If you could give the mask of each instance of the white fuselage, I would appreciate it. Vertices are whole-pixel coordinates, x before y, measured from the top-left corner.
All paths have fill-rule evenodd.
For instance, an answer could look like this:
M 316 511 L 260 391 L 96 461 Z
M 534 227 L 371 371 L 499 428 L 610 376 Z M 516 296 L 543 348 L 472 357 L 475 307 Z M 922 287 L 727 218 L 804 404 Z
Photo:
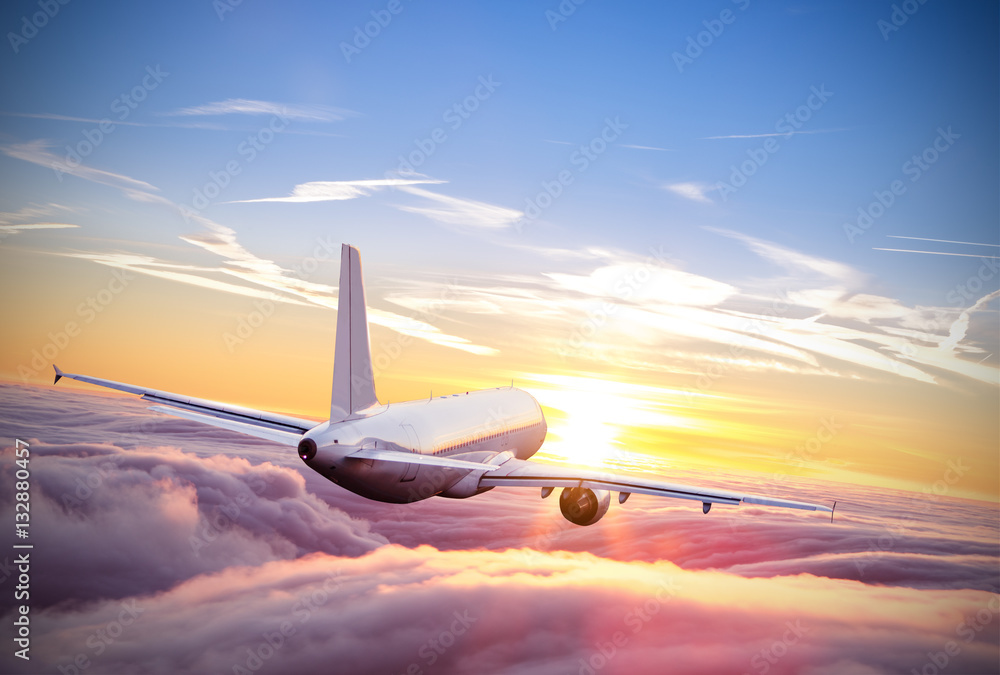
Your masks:
M 362 459 L 345 456 L 358 449 L 391 450 L 484 463 L 504 452 L 521 460 L 531 457 L 543 443 L 548 429 L 540 407 L 530 393 L 514 388 L 496 388 L 371 408 L 357 418 L 319 425 L 304 436 L 316 442 L 317 450 L 314 457 L 304 460 L 310 467 L 337 484 L 366 498 L 390 503 L 408 503 L 437 495 L 455 498 L 469 497 L 489 489 L 479 487 L 480 471 L 473 470 Z

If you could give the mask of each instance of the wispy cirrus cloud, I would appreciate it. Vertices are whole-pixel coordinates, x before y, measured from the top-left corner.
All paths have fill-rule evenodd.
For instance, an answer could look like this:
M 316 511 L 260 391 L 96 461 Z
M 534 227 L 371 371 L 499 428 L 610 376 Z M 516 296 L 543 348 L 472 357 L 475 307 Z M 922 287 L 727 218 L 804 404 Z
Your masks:
M 118 188 L 122 190 L 136 190 L 152 193 L 158 189 L 146 182 L 123 175 L 103 170 L 81 163 L 72 164 L 66 161 L 66 158 L 57 156 L 50 151 L 52 144 L 45 140 L 40 139 L 32 141 L 7 145 L 0 147 L 0 151 L 10 157 L 52 169 L 57 175 L 64 174 L 73 175 L 91 181 Z
M 24 224 L 16 224 L 10 225 L 0 224 L 0 232 L 9 233 L 14 233 L 31 230 L 52 229 L 59 229 L 78 228 L 79 226 L 74 224 L 60 223 L 28 223 Z
M 990 256 L 979 254 L 974 254 L 953 252 L 899 249 L 889 248 L 882 248 L 874 247 L 873 250 L 896 252 L 915 253 L 933 255 L 980 258 L 987 258 L 996 259 L 998 256 Z
M 885 235 L 890 238 L 895 238 L 943 243 L 960 244 L 973 246 L 996 247 L 1000 247 L 1000 244 L 968 242 L 951 240 L 906 236 L 898 235 Z
M 101 119 L 52 113 L 29 113 L 0 111 L 0 115 L 33 119 L 39 119 L 70 122 L 78 122 L 97 125 L 110 123 L 115 126 L 185 128 L 195 129 L 224 130 L 229 128 L 223 125 L 204 121 L 183 123 L 176 122 L 162 123 L 132 121 L 106 118 Z
M 834 128 L 832 129 L 806 130 L 793 130 L 785 132 L 773 132 L 757 134 L 737 134 L 702 137 L 698 140 L 745 139 L 775 137 L 785 137 L 795 135 L 820 134 L 840 132 L 851 130 L 848 128 Z
M 675 194 L 690 200 L 702 203 L 713 203 L 706 193 L 716 188 L 707 184 L 696 182 L 682 182 L 663 186 L 669 191 Z
M 424 179 L 377 179 L 342 181 L 318 181 L 301 184 L 294 187 L 291 195 L 284 197 L 276 197 L 241 200 L 227 203 L 285 202 L 296 203 L 348 200 L 370 195 L 376 191 L 386 188 L 400 187 L 408 185 L 445 183 L 445 181 L 428 178 Z
M 46 205 L 33 205 L 27 206 L 15 212 L 0 212 L 0 233 L 7 234 L 15 234 L 20 232 L 33 230 L 78 228 L 78 225 L 60 222 L 38 222 L 39 219 L 46 218 L 56 215 L 63 216 L 74 211 L 67 207 L 51 203 Z
M 728 229 L 708 226 L 704 228 L 714 233 L 741 241 L 755 253 L 795 274 L 809 273 L 819 275 L 852 286 L 860 285 L 864 276 L 849 266 L 835 261 L 810 255 L 770 242 Z
M 501 229 L 509 227 L 519 221 L 524 216 L 521 211 L 479 201 L 453 197 L 410 186 L 402 186 L 398 189 L 408 193 L 435 202 L 434 206 L 395 205 L 402 211 L 419 214 L 443 224 L 455 226 L 488 229 Z
M 31 204 L 24 207 L 15 212 L 0 212 L 0 223 L 10 223 L 35 219 L 47 218 L 58 214 L 60 216 L 70 213 L 74 213 L 78 210 L 69 207 L 53 203 L 43 204 L 45 205 Z
M 422 176 L 417 178 L 392 178 L 339 181 L 315 181 L 297 185 L 289 196 L 241 200 L 233 203 L 248 203 L 271 202 L 299 203 L 348 200 L 371 195 L 378 191 L 391 188 L 434 203 L 433 206 L 398 204 L 394 208 L 407 212 L 416 213 L 446 225 L 488 229 L 500 229 L 508 227 L 519 220 L 523 214 L 519 211 L 479 201 L 444 195 L 416 187 L 422 185 L 443 184 L 447 181 Z
M 284 268 L 272 260 L 260 257 L 247 249 L 239 242 L 236 231 L 205 216 L 201 213 L 186 209 L 160 194 L 154 185 L 122 175 L 79 164 L 65 169 L 67 174 L 120 189 L 131 200 L 160 205 L 173 210 L 203 227 L 204 231 L 181 235 L 179 239 L 221 257 L 223 263 L 217 267 L 185 265 L 127 253 L 95 253 L 81 252 L 65 254 L 109 266 L 218 291 L 294 304 L 309 304 L 336 309 L 337 289 L 329 285 L 310 281 Z M 497 350 L 445 332 L 427 322 L 393 313 L 372 309 L 369 315 L 371 321 L 400 333 L 440 345 L 482 355 L 496 354 Z M 49 145 L 43 140 L 0 148 L 8 156 L 43 166 L 51 166 L 61 160 L 49 151 Z M 234 277 L 242 283 L 231 283 Z
M 673 151 L 672 149 L 653 146 L 638 145 L 632 144 L 617 144 L 621 147 L 632 149 L 656 151 L 669 152 Z
M 683 271 L 660 255 L 654 260 L 619 251 L 593 250 L 553 256 L 544 249 L 514 246 L 564 270 L 494 279 L 473 279 L 452 288 L 456 311 L 479 315 L 535 317 L 529 332 L 540 336 L 540 348 L 597 362 L 647 370 L 653 366 L 677 372 L 702 372 L 724 360 L 733 372 L 768 370 L 838 377 L 901 377 L 930 384 L 938 383 L 944 371 L 988 383 L 997 382 L 997 367 L 980 361 L 989 354 L 967 338 L 969 321 L 986 310 L 995 295 L 987 295 L 964 313 L 952 307 L 911 307 L 894 298 L 867 292 L 868 276 L 851 266 L 730 230 L 709 228 L 713 232 L 742 242 L 748 249 L 783 272 L 769 277 L 723 282 L 711 277 Z M 426 290 L 396 292 L 391 301 L 416 308 L 431 301 Z M 651 349 L 661 357 L 650 358 Z
M 170 116 L 186 116 L 257 115 L 274 115 L 299 121 L 316 122 L 328 122 L 339 121 L 358 114 L 352 111 L 321 104 L 293 104 L 240 98 L 221 101 L 183 108 L 164 114 Z

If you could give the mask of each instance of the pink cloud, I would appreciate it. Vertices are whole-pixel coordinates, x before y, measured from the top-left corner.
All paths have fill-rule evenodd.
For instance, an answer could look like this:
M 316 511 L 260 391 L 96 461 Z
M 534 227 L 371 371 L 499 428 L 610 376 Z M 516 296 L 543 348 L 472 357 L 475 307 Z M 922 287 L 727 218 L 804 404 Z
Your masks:
M 995 505 L 795 479 L 778 482 L 778 489 L 803 498 L 843 497 L 836 522 L 762 508 L 713 509 L 707 516 L 689 504 L 635 497 L 589 529 L 571 526 L 533 490 L 488 493 L 467 501 L 432 500 L 403 506 L 371 503 L 301 470 L 298 459 L 283 448 L 148 413 L 138 401 L 44 388 L 0 385 L 0 435 L 33 439 L 32 661 L 15 663 L 9 651 L 0 655 L 0 672 L 51 672 L 85 659 L 85 672 L 230 672 L 369 673 L 660 673 L 908 673 L 947 657 L 945 672 L 997 672 L 1000 585 Z M 11 482 L 10 448 L 0 464 L 0 480 Z M 714 479 L 754 484 L 756 476 L 718 476 Z M 4 491 L 0 503 L 10 513 L 12 496 Z

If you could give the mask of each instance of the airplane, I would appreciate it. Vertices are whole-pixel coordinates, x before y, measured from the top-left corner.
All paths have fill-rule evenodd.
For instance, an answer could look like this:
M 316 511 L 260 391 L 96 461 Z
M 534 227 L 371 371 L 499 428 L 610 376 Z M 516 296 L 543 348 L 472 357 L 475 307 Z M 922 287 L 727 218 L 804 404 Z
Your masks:
M 608 512 L 613 491 L 622 505 L 632 493 L 698 501 L 706 515 L 713 504 L 737 505 L 743 503 L 832 513 L 835 508 L 803 502 L 663 482 L 659 480 L 536 463 L 528 460 L 542 447 L 548 428 L 540 405 L 528 392 L 509 386 L 382 405 L 375 394 L 365 296 L 359 251 L 346 243 L 342 247 L 332 391 L 329 420 L 319 424 L 309 420 L 156 390 L 84 375 L 66 373 L 54 365 L 56 384 L 62 377 L 134 394 L 152 403 L 151 410 L 295 447 L 302 462 L 328 480 L 364 498 L 389 503 L 409 503 L 435 496 L 458 499 L 468 498 L 499 487 L 535 487 L 544 499 L 560 487 L 559 508 L 565 519 L 581 527 L 595 524 Z

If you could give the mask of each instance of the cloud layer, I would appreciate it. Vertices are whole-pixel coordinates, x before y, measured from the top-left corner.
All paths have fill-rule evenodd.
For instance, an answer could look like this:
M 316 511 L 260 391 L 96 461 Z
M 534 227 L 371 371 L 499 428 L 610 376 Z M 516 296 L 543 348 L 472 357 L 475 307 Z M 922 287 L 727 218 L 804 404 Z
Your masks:
M 804 514 L 757 508 L 714 509 L 707 517 L 686 503 L 635 497 L 589 529 L 563 522 L 554 502 L 525 491 L 491 492 L 470 500 L 432 500 L 405 506 L 370 503 L 302 470 L 288 449 L 151 413 L 137 400 L 49 388 L 1 385 L 2 436 L 32 439 L 32 593 L 33 659 L 26 665 L 3 653 L 0 669 L 47 673 L 83 657 L 90 672 L 250 672 L 368 672 L 540 673 L 661 672 L 667 663 L 673 672 L 795 673 L 906 672 L 946 655 L 950 672 L 996 672 L 1000 579 L 997 574 L 996 505 L 792 479 L 771 486 L 772 492 L 824 500 L 834 493 L 844 501 L 835 524 Z M 716 480 L 752 489 L 759 476 L 714 476 Z M 12 449 L 6 448 L 0 474 L 10 481 Z M 13 498 L 5 491 L 2 510 L 9 514 Z M 951 640 L 959 652 L 945 654 Z

